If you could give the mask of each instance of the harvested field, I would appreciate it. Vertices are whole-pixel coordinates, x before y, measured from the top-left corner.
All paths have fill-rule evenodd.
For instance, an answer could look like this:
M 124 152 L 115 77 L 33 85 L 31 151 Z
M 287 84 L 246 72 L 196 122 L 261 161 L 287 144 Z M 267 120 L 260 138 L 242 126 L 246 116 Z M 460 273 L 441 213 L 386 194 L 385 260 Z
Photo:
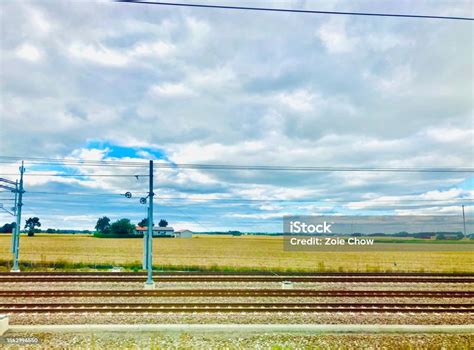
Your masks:
M 474 272 L 474 254 L 469 251 L 428 251 L 430 243 L 414 243 L 417 247 L 428 246 L 418 251 L 331 252 L 289 252 L 283 250 L 282 237 L 232 236 L 197 236 L 190 239 L 154 239 L 154 260 L 155 266 L 168 269 L 202 269 L 223 271 L 228 270 L 242 271 L 251 270 L 261 270 L 279 272 L 303 271 L 320 272 L 329 271 L 342 272 Z M 40 235 L 33 237 L 22 236 L 20 242 L 21 247 L 20 258 L 27 265 L 56 268 L 92 268 L 96 265 L 118 265 L 130 268 L 140 268 L 143 248 L 143 239 L 125 238 L 97 238 L 87 235 Z M 3 271 L 8 270 L 8 264 L 11 258 L 10 249 L 11 235 L 0 235 L 0 256 Z M 403 243 L 404 247 L 411 243 Z

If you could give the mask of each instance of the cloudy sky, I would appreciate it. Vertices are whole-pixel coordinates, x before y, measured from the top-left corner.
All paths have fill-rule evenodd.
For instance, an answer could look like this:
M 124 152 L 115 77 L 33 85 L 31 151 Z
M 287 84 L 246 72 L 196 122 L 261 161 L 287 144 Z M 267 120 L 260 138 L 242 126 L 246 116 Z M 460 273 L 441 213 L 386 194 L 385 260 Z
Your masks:
M 466 21 L 455 21 L 252 12 L 166 7 L 97 1 L 1 1 L 0 108 L 0 156 L 136 161 L 152 159 L 162 163 L 359 167 L 474 167 L 473 70 L 473 23 Z M 166 218 L 172 226 L 202 231 L 239 229 L 246 231 L 281 231 L 283 214 L 459 214 L 463 203 L 470 213 L 474 189 L 472 173 L 421 173 L 333 172 L 321 173 L 170 169 L 156 170 L 157 218 Z M 97 217 L 106 215 L 114 219 L 127 216 L 136 222 L 145 216 L 145 207 L 136 199 L 147 190 L 147 178 L 82 175 L 146 174 L 146 168 L 90 167 L 66 164 L 27 164 L 24 216 L 39 216 L 44 227 L 93 228 Z M 229 1 L 225 3 L 301 9 L 474 16 L 471 1 L 284 1 Z M 1 176 L 14 179 L 19 162 L 0 164 Z M 2 191 L 0 202 L 9 207 L 11 196 Z M 135 194 L 131 200 L 119 195 L 128 190 Z M 0 222 L 13 221 L 3 211 Z M 72 174 L 83 176 L 34 176 Z

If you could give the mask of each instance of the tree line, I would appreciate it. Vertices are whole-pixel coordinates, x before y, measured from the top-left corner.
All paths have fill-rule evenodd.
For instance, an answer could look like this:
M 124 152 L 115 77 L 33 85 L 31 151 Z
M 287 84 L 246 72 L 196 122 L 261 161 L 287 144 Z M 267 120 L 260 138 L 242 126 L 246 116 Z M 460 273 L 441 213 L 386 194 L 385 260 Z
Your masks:
M 29 217 L 25 222 L 25 224 L 24 229 L 27 230 L 28 236 L 34 236 L 35 233 L 41 231 L 37 228 L 41 227 L 40 219 L 37 217 Z M 0 233 L 12 233 L 15 229 L 16 225 L 15 221 L 11 223 L 7 223 L 0 227 Z
M 126 218 L 123 218 L 111 223 L 111 219 L 105 216 L 98 219 L 95 227 L 96 231 L 102 234 L 132 234 L 135 229 L 135 225 L 132 224 L 130 219 Z M 141 227 L 147 227 L 148 219 L 144 217 L 137 225 Z M 158 226 L 161 227 L 167 227 L 168 223 L 165 219 L 160 219 Z
M 131 219 L 123 218 L 111 223 L 111 219 L 105 216 L 98 219 L 95 227 L 96 231 L 102 234 L 132 234 L 135 229 L 135 225 L 131 223 Z M 39 217 L 30 217 L 25 222 L 24 228 L 29 236 L 32 237 L 36 233 L 41 232 L 41 223 Z M 0 233 L 12 233 L 15 229 L 17 223 L 13 222 L 11 223 L 7 223 L 0 227 Z M 49 228 L 43 232 L 50 233 L 74 233 L 78 230 L 62 230 Z M 141 227 L 146 227 L 148 223 L 147 218 L 143 218 L 137 225 Z M 162 218 L 159 222 L 159 227 L 168 227 L 168 222 Z M 79 232 L 89 233 L 89 230 L 83 230 Z

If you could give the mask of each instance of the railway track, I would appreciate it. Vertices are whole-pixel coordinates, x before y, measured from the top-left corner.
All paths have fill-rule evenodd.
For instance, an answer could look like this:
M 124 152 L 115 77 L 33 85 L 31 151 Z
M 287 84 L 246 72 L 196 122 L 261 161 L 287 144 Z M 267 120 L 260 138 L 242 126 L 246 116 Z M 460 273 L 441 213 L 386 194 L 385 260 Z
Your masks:
M 57 290 L 1 290 L 1 285 L 9 283 L 19 284 L 28 283 L 100 283 L 104 282 L 119 283 L 133 282 L 140 283 L 144 282 L 146 277 L 143 273 L 111 272 L 80 272 L 74 273 L 52 272 L 28 272 L 19 274 L 9 273 L 0 273 L 0 298 L 46 298 L 111 298 L 115 297 L 126 298 L 121 303 L 113 302 L 93 302 L 51 303 L 0 303 L 0 313 L 15 315 L 30 314 L 60 314 L 115 313 L 138 314 L 163 313 L 303 313 L 452 313 L 470 314 L 474 312 L 473 303 L 411 303 L 409 298 L 474 298 L 474 291 L 406 290 L 344 290 L 228 288 L 200 289 L 192 288 L 143 290 L 139 289 L 121 290 L 108 289 L 104 290 Z M 365 283 L 369 282 L 388 283 L 474 283 L 474 274 L 402 274 L 398 273 L 386 274 L 366 274 L 354 273 L 332 274 L 327 273 L 288 275 L 280 276 L 265 274 L 220 274 L 198 273 L 157 273 L 154 280 L 161 282 L 201 282 L 205 283 L 232 282 L 240 283 L 253 282 L 281 282 L 288 281 L 300 283 L 310 282 L 315 283 Z M 243 297 L 277 297 L 294 298 L 317 297 L 343 297 L 348 299 L 360 297 L 391 298 L 407 298 L 407 303 L 359 303 L 347 302 L 343 303 L 285 302 L 223 302 L 201 303 L 193 302 L 173 303 L 153 302 L 149 303 L 135 302 L 140 297 L 226 297 L 230 298 Z
M 351 277 L 383 276 L 384 277 L 408 277 L 412 276 L 423 277 L 474 277 L 474 273 L 440 273 L 418 272 L 375 272 L 371 273 L 359 272 L 299 272 L 297 273 L 285 273 L 285 276 L 299 276 L 322 277 L 340 276 Z M 95 271 L 86 272 L 86 271 L 63 272 L 57 271 L 29 271 L 27 272 L 0 272 L 0 278 L 3 277 L 13 276 L 17 277 L 32 276 L 40 277 L 41 276 L 47 277 L 62 276 L 146 276 L 147 272 L 117 272 Z M 154 277 L 165 276 L 276 276 L 271 272 L 232 272 L 194 271 L 172 272 L 154 271 Z
M 263 312 L 267 313 L 292 312 L 304 312 L 308 313 L 321 312 L 349 312 L 418 313 L 474 313 L 474 306 L 470 304 L 438 304 L 364 303 L 152 303 L 148 304 L 140 303 L 105 303 L 101 304 L 93 303 L 55 303 L 53 304 L 0 304 L 0 313 L 8 314 L 19 313 L 191 313 L 215 312 L 224 313 Z
M 474 283 L 474 278 L 458 277 L 371 277 L 350 277 L 338 276 L 324 277 L 302 276 L 240 276 L 156 276 L 155 280 L 163 283 L 170 282 L 201 282 L 205 283 L 228 282 L 235 282 L 239 283 L 248 282 L 281 282 L 288 281 L 300 283 Z M 36 276 L 0 277 L 0 283 L 13 283 L 26 282 L 30 283 L 47 282 L 97 282 L 101 283 L 108 282 L 120 283 L 139 282 L 145 282 L 146 277 L 141 275 L 137 276 L 116 276 L 111 274 L 102 276 L 71 276 L 67 275 L 61 276 Z
M 118 313 L 134 315 L 159 314 L 194 314 L 217 313 L 221 314 L 328 313 L 391 313 L 418 314 L 429 313 L 474 314 L 474 304 L 461 300 L 457 302 L 433 302 L 415 303 L 409 298 L 456 299 L 474 299 L 474 290 L 458 290 L 444 291 L 436 290 L 436 286 L 429 290 L 342 290 L 241 288 L 207 288 L 203 289 L 187 288 L 143 290 L 139 289 L 113 289 L 113 283 L 135 282 L 140 283 L 145 282 L 145 275 L 141 273 L 110 272 L 50 273 L 30 273 L 17 274 L 9 273 L 0 273 L 0 313 L 15 316 L 38 314 L 48 315 L 59 314 L 114 314 Z M 474 283 L 474 274 L 338 274 L 305 274 L 278 276 L 265 274 L 237 274 L 171 273 L 155 273 L 155 280 L 161 282 L 202 282 L 206 283 L 223 282 L 278 282 L 289 281 L 301 283 L 305 282 L 358 283 L 374 282 L 403 283 Z M 109 289 L 69 290 L 61 289 L 60 285 L 55 290 L 41 290 L 40 284 L 30 290 L 11 290 L 1 289 L 2 284 L 14 283 L 20 285 L 31 283 L 91 283 L 112 282 Z M 182 297 L 224 297 L 220 301 L 210 302 L 163 302 L 163 299 L 147 303 L 139 300 L 143 297 Z M 332 298 L 337 297 L 347 298 L 344 303 L 326 302 L 313 302 L 301 300 L 294 302 L 295 298 L 307 298 L 310 297 Z M 290 298 L 282 302 L 270 302 L 251 298 L 251 302 L 234 302 L 237 297 L 260 298 L 277 297 Z M 1 302 L 3 298 L 14 298 L 43 299 L 40 303 L 28 302 Z M 359 297 L 378 298 L 386 298 L 387 302 L 352 302 Z M 387 298 L 406 298 L 406 302 L 393 303 Z M 76 302 L 67 302 L 66 298 L 86 298 Z M 109 298 L 123 298 L 117 302 Z M 103 298 L 99 303 L 93 298 Z
M 411 298 L 415 297 L 426 298 L 474 298 L 474 291 L 412 291 L 368 290 L 323 290 L 301 289 L 157 289 L 155 290 L 0 290 L 0 298 L 9 297 L 45 298 L 54 297 L 391 297 L 398 297 Z

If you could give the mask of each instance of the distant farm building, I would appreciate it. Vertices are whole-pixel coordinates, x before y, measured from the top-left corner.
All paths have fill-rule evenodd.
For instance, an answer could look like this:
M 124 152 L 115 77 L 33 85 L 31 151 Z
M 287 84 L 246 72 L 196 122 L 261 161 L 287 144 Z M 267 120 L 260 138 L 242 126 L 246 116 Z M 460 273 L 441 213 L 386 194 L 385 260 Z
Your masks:
M 463 232 L 441 232 L 436 235 L 436 239 L 439 240 L 460 240 L 465 236 L 461 233 Z
M 183 230 L 179 230 L 175 231 L 174 236 L 176 238 L 192 238 L 192 231 L 185 229 Z
M 153 237 L 174 237 L 174 229 L 171 227 L 164 227 L 154 226 L 153 229 Z M 136 234 L 143 234 L 147 232 L 148 228 L 146 227 L 136 226 L 135 231 Z

